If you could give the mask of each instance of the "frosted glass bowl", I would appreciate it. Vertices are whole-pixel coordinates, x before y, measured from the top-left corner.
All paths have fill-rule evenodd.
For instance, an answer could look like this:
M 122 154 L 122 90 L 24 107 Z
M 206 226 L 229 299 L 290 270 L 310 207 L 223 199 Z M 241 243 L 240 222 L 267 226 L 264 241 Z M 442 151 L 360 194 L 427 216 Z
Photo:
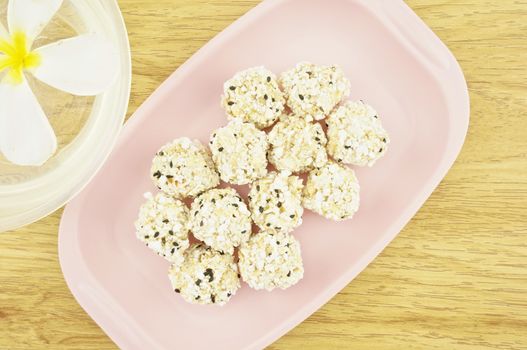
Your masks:
M 120 59 L 118 76 L 115 82 L 103 93 L 94 97 L 73 96 L 55 89 L 28 77 L 29 82 L 48 117 L 58 139 L 58 148 L 54 156 L 40 167 L 17 166 L 9 162 L 0 154 L 0 232 L 19 227 L 37 220 L 47 215 L 63 205 L 84 187 L 101 166 L 112 149 L 123 123 L 129 100 L 131 76 L 131 64 L 129 44 L 126 29 L 116 0 L 65 0 L 62 6 L 55 16 L 35 42 L 36 47 L 62 39 L 85 33 L 97 33 L 104 36 L 115 44 L 119 51 Z M 7 0 L 0 0 L 0 21 L 6 24 Z

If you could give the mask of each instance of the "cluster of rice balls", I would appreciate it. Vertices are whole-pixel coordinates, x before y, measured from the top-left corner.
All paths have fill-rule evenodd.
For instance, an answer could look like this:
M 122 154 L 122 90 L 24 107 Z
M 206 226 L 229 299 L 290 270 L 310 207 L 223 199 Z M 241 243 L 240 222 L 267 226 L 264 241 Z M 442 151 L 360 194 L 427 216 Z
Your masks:
M 190 303 L 224 305 L 240 287 L 240 278 L 254 289 L 285 289 L 297 283 L 304 273 L 300 244 L 290 233 L 301 224 L 304 207 L 330 219 L 339 221 L 351 218 L 359 208 L 359 184 L 353 170 L 344 165 L 371 166 L 387 152 L 389 139 L 374 108 L 361 101 L 342 101 L 350 95 L 350 83 L 338 66 L 326 66 L 303 62 L 278 77 L 263 67 L 251 68 L 238 73 L 225 83 L 221 102 L 230 120 L 228 124 L 212 132 L 208 147 L 184 137 L 166 144 L 158 151 L 152 163 L 151 178 L 160 191 L 157 195 L 147 194 L 135 225 L 138 238 L 154 251 L 171 262 L 169 277 L 174 290 Z M 247 203 L 234 188 L 218 188 L 221 181 L 229 184 L 250 186 Z M 190 232 L 200 243 L 192 244 L 189 240 Z M 299 177 L 300 173 L 308 173 L 306 183 Z M 184 204 L 184 199 L 192 199 L 190 206 Z M 252 232 L 253 222 L 258 228 L 258 232 Z

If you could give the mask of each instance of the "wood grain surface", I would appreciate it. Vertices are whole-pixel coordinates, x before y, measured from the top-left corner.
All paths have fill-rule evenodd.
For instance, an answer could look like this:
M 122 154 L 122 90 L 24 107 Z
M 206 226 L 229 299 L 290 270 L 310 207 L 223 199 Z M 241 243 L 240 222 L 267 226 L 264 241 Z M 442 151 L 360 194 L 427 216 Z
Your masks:
M 393 242 L 371 265 L 330 302 L 268 349 L 282 349 L 527 349 L 527 0 L 408 0 L 407 2 L 451 48 L 463 67 L 470 89 L 472 112 L 467 140 L 459 158 L 445 179 L 418 213 Z M 0 349 L 115 349 L 115 345 L 78 305 L 70 293 L 62 277 L 57 256 L 57 231 L 62 209 L 28 227 L 0 235 Z M 216 34 L 257 3 L 251 0 L 192 1 L 174 0 L 119 0 L 130 35 L 133 60 L 133 82 L 129 116 L 169 74 Z

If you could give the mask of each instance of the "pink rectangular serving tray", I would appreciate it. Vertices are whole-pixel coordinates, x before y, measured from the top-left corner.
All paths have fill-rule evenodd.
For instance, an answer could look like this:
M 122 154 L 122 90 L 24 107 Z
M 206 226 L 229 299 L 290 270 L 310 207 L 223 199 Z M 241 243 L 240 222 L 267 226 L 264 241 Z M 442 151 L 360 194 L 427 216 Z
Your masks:
M 60 227 L 59 248 L 61 266 L 68 285 L 79 303 L 120 348 L 129 349 L 259 349 L 271 343 L 303 320 L 325 303 L 367 266 L 398 233 L 425 201 L 447 172 L 461 149 L 468 126 L 469 102 L 465 80 L 455 58 L 431 30 L 400 0 L 268 0 L 257 6 L 209 42 L 165 81 L 139 109 L 127 124 L 114 151 L 98 174 L 79 196 L 66 207 Z M 301 241 L 306 275 L 299 284 L 285 291 L 253 291 L 245 285 L 225 307 L 189 305 L 172 291 L 166 274 L 169 264 L 149 251 L 135 237 L 133 223 L 145 191 L 155 191 L 148 177 L 151 159 L 160 146 L 171 139 L 182 136 L 197 138 L 206 143 L 212 130 L 227 122 L 219 103 L 223 82 L 238 71 L 252 66 L 263 65 L 278 73 L 305 59 L 321 64 L 336 63 L 343 67 L 352 84 L 352 98 L 365 100 L 377 109 L 392 140 L 388 154 L 372 168 L 356 169 L 361 186 L 361 209 L 352 221 L 334 223 L 307 211 L 302 226 L 293 233 Z

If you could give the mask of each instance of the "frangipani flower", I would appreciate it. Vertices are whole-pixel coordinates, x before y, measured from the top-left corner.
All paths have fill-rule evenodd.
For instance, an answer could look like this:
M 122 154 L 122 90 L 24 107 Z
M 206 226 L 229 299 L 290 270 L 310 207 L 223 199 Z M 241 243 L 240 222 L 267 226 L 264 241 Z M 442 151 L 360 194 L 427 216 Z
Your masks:
M 62 5 L 62 0 L 9 0 L 7 11 L 8 30 L 0 23 L 0 152 L 11 162 L 21 165 L 42 165 L 57 149 L 57 139 L 40 104 L 31 89 L 26 78 L 28 73 L 47 85 L 74 95 L 87 96 L 99 94 L 112 84 L 118 71 L 118 55 L 115 46 L 97 34 L 85 34 L 62 40 L 37 48 L 33 48 L 33 42 Z

